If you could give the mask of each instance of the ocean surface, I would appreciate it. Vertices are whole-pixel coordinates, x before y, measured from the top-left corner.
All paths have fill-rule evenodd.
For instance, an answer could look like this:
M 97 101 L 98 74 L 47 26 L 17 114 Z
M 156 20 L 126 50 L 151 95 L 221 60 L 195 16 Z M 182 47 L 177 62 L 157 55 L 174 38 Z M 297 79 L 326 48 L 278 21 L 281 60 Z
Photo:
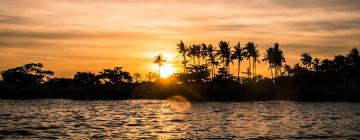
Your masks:
M 105 139 L 109 138 L 118 139 L 323 139 L 327 138 L 334 139 L 360 139 L 360 103 L 319 103 L 276 101 L 254 102 L 220 102 L 190 103 L 183 99 L 155 100 L 129 100 L 107 101 L 83 101 L 56 99 L 40 99 L 38 100 L 0 100 L 0 138 L 20 138 L 29 139 L 33 138 L 48 139 L 56 138 L 67 139 Z

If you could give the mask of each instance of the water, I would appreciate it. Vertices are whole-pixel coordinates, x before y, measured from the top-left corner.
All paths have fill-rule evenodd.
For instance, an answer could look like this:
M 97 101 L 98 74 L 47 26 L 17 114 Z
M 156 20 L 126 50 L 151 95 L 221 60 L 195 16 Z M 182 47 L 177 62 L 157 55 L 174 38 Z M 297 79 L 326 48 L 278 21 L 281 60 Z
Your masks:
M 357 139 L 360 138 L 360 104 L 356 103 L 311 103 L 278 101 L 260 102 L 222 102 L 200 103 L 148 100 L 104 101 L 45 100 L 44 100 L 0 100 L 0 138 L 37 138 L 46 139 L 53 138 L 76 139 L 108 138 L 121 139 L 136 139 L 140 138 L 149 139 L 175 139 L 182 138 L 215 139 L 219 138 L 236 139 L 266 138 L 271 139 L 312 139 L 333 138 L 338 139 L 353 138 Z

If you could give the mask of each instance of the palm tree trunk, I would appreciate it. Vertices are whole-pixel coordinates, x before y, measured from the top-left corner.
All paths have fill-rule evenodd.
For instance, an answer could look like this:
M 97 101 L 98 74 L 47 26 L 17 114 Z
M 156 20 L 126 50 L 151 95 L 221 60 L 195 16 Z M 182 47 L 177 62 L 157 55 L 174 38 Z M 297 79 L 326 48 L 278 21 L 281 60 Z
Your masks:
M 185 53 L 183 53 L 184 67 L 184 72 L 186 75 L 187 71 L 187 63 Z
M 253 64 L 252 68 L 253 72 L 252 70 L 252 77 L 254 81 L 255 79 L 255 58 L 253 58 L 253 63 L 252 61 Z
M 211 66 L 211 76 L 210 74 L 212 80 L 213 76 L 213 66 Z
M 240 83 L 240 64 L 241 62 L 239 58 L 238 61 L 238 72 L 237 70 L 238 77 L 237 79 Z
M 185 59 L 184 67 L 185 66 L 184 70 L 186 75 L 187 73 L 187 63 Z
M 160 70 L 161 66 L 159 64 L 159 75 L 158 79 L 160 79 L 161 75 L 161 68 Z
M 270 68 L 271 72 L 271 78 L 273 81 L 273 68 Z
M 251 60 L 250 59 L 252 58 L 249 58 L 249 69 L 248 78 L 250 78 L 251 72 Z
M 274 70 L 274 78 L 278 77 L 277 76 L 277 69 L 275 65 Z

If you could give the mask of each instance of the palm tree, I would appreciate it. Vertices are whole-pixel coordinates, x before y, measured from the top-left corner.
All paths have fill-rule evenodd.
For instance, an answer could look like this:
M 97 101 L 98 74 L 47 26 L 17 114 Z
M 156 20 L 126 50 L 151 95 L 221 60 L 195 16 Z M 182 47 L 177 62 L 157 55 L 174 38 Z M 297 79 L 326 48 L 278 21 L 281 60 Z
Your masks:
M 195 45 L 195 49 L 194 47 L 195 51 L 195 56 L 197 57 L 198 61 L 198 65 L 200 65 L 201 51 L 201 46 L 199 45 Z
M 253 49 L 255 49 L 255 53 L 252 55 L 253 59 L 253 72 L 254 70 L 253 74 L 253 78 L 255 78 L 256 74 L 256 63 L 260 63 L 260 60 L 259 62 L 258 57 L 260 57 L 259 51 L 257 49 L 256 51 L 256 47 Z
M 160 70 L 161 66 L 163 66 L 166 61 L 163 57 L 163 56 L 164 55 L 160 54 L 156 56 L 155 57 L 153 61 L 156 65 L 157 63 L 159 67 L 159 80 L 161 76 L 161 68 Z
M 231 56 L 231 51 L 229 46 L 229 42 L 221 41 L 218 43 L 220 49 L 217 54 L 218 56 L 219 54 L 221 61 L 222 59 L 223 67 L 227 72 L 228 74 L 229 72 L 229 65 L 231 61 L 232 63 Z
M 266 61 L 269 65 L 269 66 L 268 70 L 269 68 L 271 72 L 271 76 L 273 80 L 273 68 L 275 68 L 274 56 L 275 52 L 274 54 L 274 48 L 271 47 L 267 49 L 265 55 L 264 53 L 264 57 L 262 61 L 265 61 L 266 64 Z
M 248 42 L 244 48 L 246 56 L 245 54 L 245 56 L 249 63 L 249 67 L 248 68 L 250 72 L 248 72 L 249 75 L 248 76 L 250 79 L 251 67 L 251 60 L 252 56 L 255 51 L 255 46 L 253 42 Z
M 285 64 L 284 69 L 286 73 L 287 71 L 288 76 L 293 76 L 293 70 L 290 65 Z
M 187 54 L 192 60 L 193 58 L 193 65 L 196 65 L 196 61 L 197 51 L 197 45 L 194 44 L 192 45 L 187 49 L 189 49 Z
M 349 51 L 351 52 L 347 55 L 347 57 L 349 60 L 355 71 L 358 71 L 360 67 L 360 59 L 359 50 L 357 48 L 353 48 Z
M 309 66 L 310 67 L 312 62 L 312 58 L 309 53 L 303 53 L 301 56 L 301 61 L 302 63 L 306 68 L 307 69 L 309 70 Z
M 219 64 L 219 61 L 218 63 L 216 56 L 218 56 L 214 53 L 210 53 L 209 56 L 208 60 L 207 60 L 210 65 L 211 65 L 211 75 L 212 77 L 210 78 L 214 78 L 215 72 L 216 69 Z
M 235 47 L 234 45 L 234 51 L 232 55 L 233 60 L 234 59 L 237 59 L 238 61 L 237 76 L 238 76 L 237 80 L 240 81 L 240 68 L 241 60 L 242 62 L 246 54 L 245 53 L 243 49 L 242 47 L 241 49 L 240 43 L 239 41 Z
M 177 50 L 180 54 L 181 56 L 182 54 L 183 59 L 182 63 L 184 64 L 184 72 L 186 75 L 187 71 L 187 66 L 188 60 L 186 58 L 186 54 L 187 54 L 189 49 L 186 47 L 182 40 L 181 39 L 179 44 L 176 45 L 178 46 Z
M 203 63 L 205 59 L 206 61 L 206 56 L 207 58 L 209 54 L 208 53 L 208 48 L 206 44 L 204 43 L 201 44 L 200 56 L 202 57 L 202 59 Z
M 314 58 L 313 62 L 312 63 L 313 67 L 315 72 L 319 72 L 320 63 L 320 59 L 318 58 Z
M 253 60 L 252 62 L 253 68 L 253 73 L 252 71 L 253 77 L 254 78 L 255 78 L 256 72 L 256 62 L 261 62 L 258 59 L 259 55 L 260 56 L 259 52 L 256 48 L 256 46 L 253 42 L 249 42 L 245 45 L 247 46 L 244 48 L 246 51 L 246 57 L 249 61 L 249 68 L 251 71 L 251 62 L 250 58 L 254 59 Z M 249 76 L 250 78 L 250 75 Z
M 213 52 L 215 51 L 213 46 L 210 43 L 207 47 L 206 52 L 207 50 L 207 54 L 208 60 L 207 58 L 206 62 L 207 60 L 206 65 L 210 64 L 211 66 L 211 78 L 213 78 L 215 74 L 215 70 L 216 68 L 219 64 L 219 62 L 218 62 L 216 57 L 218 56 Z
M 273 53 L 274 53 L 273 56 L 273 64 L 275 68 L 275 77 L 279 77 L 277 76 L 282 75 L 281 69 L 283 65 L 284 61 L 285 63 L 285 58 L 282 51 L 280 50 L 279 45 L 280 44 L 276 43 L 274 44 Z

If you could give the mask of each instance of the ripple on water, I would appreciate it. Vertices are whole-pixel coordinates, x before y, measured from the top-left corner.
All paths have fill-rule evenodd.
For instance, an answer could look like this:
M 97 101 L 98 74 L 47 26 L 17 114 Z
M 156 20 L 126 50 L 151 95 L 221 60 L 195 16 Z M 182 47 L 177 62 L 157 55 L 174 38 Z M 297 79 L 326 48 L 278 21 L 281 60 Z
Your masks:
M 50 139 L 54 138 L 67 139 L 75 138 L 80 139 L 136 139 L 140 138 L 145 139 L 250 139 L 321 139 L 329 138 L 340 139 L 351 138 L 356 139 L 360 137 L 360 104 L 352 103 L 313 103 L 291 102 L 248 102 L 230 103 L 222 102 L 185 104 L 185 105 L 172 101 L 150 100 L 112 101 L 83 101 L 61 100 L 32 100 L 16 101 L 0 100 L 0 138 L 7 138 L 12 139 L 21 138 Z
M 172 119 L 168 121 L 178 123 L 182 123 L 186 122 L 186 120 L 178 119 Z
M 13 135 L 14 136 L 26 136 L 35 135 L 35 134 L 28 130 L 25 130 L 19 129 L 17 130 L 0 130 L 0 135 L 7 136 Z
M 127 124 L 127 126 L 144 126 L 144 124 L 140 123 L 131 123 Z

